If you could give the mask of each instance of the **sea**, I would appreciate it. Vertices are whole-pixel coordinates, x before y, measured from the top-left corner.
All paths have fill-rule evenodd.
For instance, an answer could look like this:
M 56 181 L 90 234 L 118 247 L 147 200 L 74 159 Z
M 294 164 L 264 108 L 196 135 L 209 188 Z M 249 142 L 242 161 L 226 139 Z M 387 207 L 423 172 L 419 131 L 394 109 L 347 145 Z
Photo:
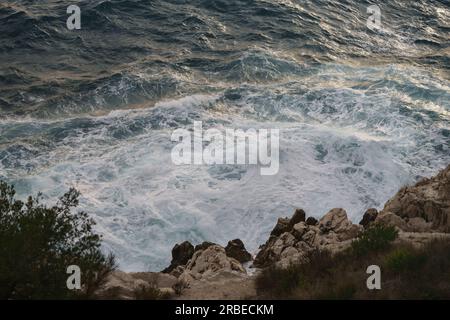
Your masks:
M 44 201 L 52 204 L 72 186 L 81 192 L 79 209 L 88 212 L 97 222 L 96 231 L 103 236 L 103 251 L 116 254 L 120 269 L 127 271 L 159 271 L 171 261 L 171 247 L 187 239 L 194 244 L 209 240 L 223 245 L 239 237 L 253 254 L 264 243 L 279 217 L 291 216 L 296 208 L 303 208 L 309 216 L 319 218 L 334 207 L 345 208 L 350 219 L 357 224 L 367 208 L 379 208 L 403 186 L 436 173 L 450 163 L 450 0 L 382 1 L 348 0 L 43 0 L 2 0 L 0 4 L 0 179 L 15 185 L 19 199 L 42 192 Z M 174 144 L 170 137 L 176 129 L 192 130 L 194 121 L 201 121 L 204 129 L 279 129 L 279 172 L 274 175 L 261 175 L 258 165 L 175 165 L 170 157 Z M 80 29 L 68 28 L 69 5 L 76 5 L 80 10 Z

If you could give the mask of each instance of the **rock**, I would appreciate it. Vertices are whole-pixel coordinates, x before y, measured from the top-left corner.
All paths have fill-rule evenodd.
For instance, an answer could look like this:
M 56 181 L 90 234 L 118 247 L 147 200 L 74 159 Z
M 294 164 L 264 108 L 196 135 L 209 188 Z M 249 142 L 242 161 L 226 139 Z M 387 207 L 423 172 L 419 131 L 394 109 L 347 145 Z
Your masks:
M 415 217 L 417 218 L 413 218 L 409 219 L 406 225 L 406 230 L 412 232 L 422 232 L 420 233 L 428 232 L 432 231 L 432 223 L 427 223 L 424 219 L 420 217 Z
M 204 250 L 213 245 L 218 245 L 216 244 L 211 242 L 205 241 L 204 242 L 195 246 L 194 252 L 201 250 Z
M 309 225 L 313 226 L 317 225 L 318 221 L 318 220 L 313 217 L 308 217 L 306 220 L 306 224 Z
M 405 187 L 399 190 L 396 195 L 387 202 L 379 216 L 383 213 L 390 213 L 404 220 L 404 224 L 399 220 L 394 221 L 390 217 L 391 222 L 396 222 L 398 227 L 406 231 L 412 228 L 417 228 L 417 218 L 422 218 L 427 224 L 431 222 L 431 230 L 435 232 L 450 232 L 450 165 L 435 176 L 431 178 L 422 179 L 413 186 Z M 426 226 L 421 222 L 422 226 L 419 229 Z M 386 220 L 386 216 L 383 214 L 383 219 Z M 377 218 L 376 222 L 382 219 Z M 407 225 L 412 220 L 413 222 Z
M 352 239 L 358 236 L 363 227 L 352 224 L 348 219 L 345 210 L 341 209 L 333 209 L 322 218 L 319 223 L 306 224 L 303 211 L 297 211 L 294 215 L 295 219 L 290 219 L 289 225 L 293 221 L 299 221 L 290 228 L 285 226 L 286 218 L 282 222 L 278 221 L 277 225 L 283 224 L 283 227 L 277 226 L 276 230 L 286 230 L 277 236 L 272 234 L 268 241 L 262 246 L 254 261 L 254 266 L 259 267 L 266 267 L 275 264 L 282 267 L 286 267 L 292 263 L 303 261 L 309 252 L 315 249 L 326 250 L 337 252 L 346 248 L 350 245 Z
M 395 243 L 399 243 L 408 244 L 418 248 L 422 247 L 428 243 L 432 241 L 439 240 L 450 240 L 450 233 L 432 232 L 407 232 L 401 231 L 398 233 L 398 237 L 395 241 Z
M 194 246 L 188 241 L 184 241 L 183 243 L 175 245 L 172 250 L 172 260 L 170 266 L 163 270 L 162 272 L 167 273 L 169 273 L 176 268 L 176 267 L 185 265 L 191 258 L 194 253 Z
M 296 209 L 291 219 L 290 219 L 287 227 L 288 231 L 293 230 L 291 229 L 295 226 L 294 225 L 300 222 L 305 222 L 306 215 L 303 209 Z
M 302 237 L 308 229 L 307 224 L 306 226 L 305 222 L 301 222 L 296 224 L 295 224 L 293 228 L 292 233 L 296 239 L 301 239 Z
M 184 271 L 185 270 L 185 266 L 180 266 L 182 265 L 178 266 L 170 272 L 170 275 L 174 276 L 178 278 Z
M 290 220 L 291 219 L 285 218 L 279 218 L 276 225 L 275 226 L 270 235 L 276 237 L 287 231 L 288 231 L 288 227 Z
M 213 245 L 203 250 L 196 251 L 186 266 L 184 272 L 180 275 L 178 279 L 188 284 L 196 280 L 204 279 L 212 276 L 220 272 L 227 271 L 232 272 L 243 273 L 247 273 L 240 262 L 233 258 L 227 256 L 224 248 L 218 245 Z
M 388 226 L 393 226 L 398 228 L 402 230 L 406 230 L 406 221 L 404 220 L 399 216 L 391 212 L 387 212 L 383 211 L 377 216 L 376 221 L 376 223 L 379 223 Z
M 324 233 L 326 233 L 332 230 L 336 232 L 344 228 L 350 223 L 347 218 L 347 215 L 345 210 L 340 208 L 335 208 L 331 210 L 319 220 L 319 229 Z
M 300 252 L 294 247 L 287 247 L 286 249 L 282 251 L 279 261 L 276 262 L 276 265 L 282 268 L 287 268 L 291 264 L 300 262 L 304 255 Z
M 239 239 L 234 239 L 236 240 L 229 241 L 225 249 L 227 256 L 235 259 L 242 263 L 247 262 L 252 260 L 252 255 L 246 250 L 244 245 L 242 241 Z
M 334 208 L 327 213 L 319 222 L 319 228 L 323 234 L 332 231 L 338 234 L 339 240 L 342 241 L 357 237 L 361 230 L 361 226 L 354 225 L 347 217 L 347 214 L 345 210 L 340 208 Z
M 361 225 L 365 228 L 367 228 L 370 224 L 371 223 L 375 221 L 378 214 L 378 213 L 377 209 L 373 208 L 368 208 L 370 209 L 367 209 L 363 216 L 362 220 L 358 223 Z
M 314 246 L 315 241 L 317 233 L 313 230 L 309 230 L 303 235 L 302 240 L 305 243 L 310 247 Z

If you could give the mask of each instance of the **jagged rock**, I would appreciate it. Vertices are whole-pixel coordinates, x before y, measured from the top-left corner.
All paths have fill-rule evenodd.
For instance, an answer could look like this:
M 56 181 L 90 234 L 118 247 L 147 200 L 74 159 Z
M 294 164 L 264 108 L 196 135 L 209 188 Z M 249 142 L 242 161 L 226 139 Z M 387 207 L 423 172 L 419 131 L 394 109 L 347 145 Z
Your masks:
M 342 250 L 349 246 L 352 239 L 356 237 L 361 231 L 363 227 L 352 224 L 348 219 L 345 210 L 341 209 L 333 209 L 324 216 L 318 223 L 308 225 L 304 220 L 304 215 L 297 212 L 294 214 L 295 218 L 289 221 L 301 221 L 294 224 L 292 228 L 284 228 L 278 227 L 278 230 L 286 230 L 278 236 L 272 235 L 266 243 L 261 248 L 254 261 L 255 267 L 266 267 L 273 264 L 283 267 L 295 262 L 304 261 L 308 253 L 315 249 L 326 249 L 335 252 Z M 284 219 L 283 224 L 289 219 Z
M 361 225 L 365 228 L 367 228 L 371 223 L 375 221 L 378 214 L 378 213 L 377 209 L 373 208 L 368 208 L 370 209 L 367 209 L 363 216 L 362 220 L 358 223 Z
M 405 231 L 412 231 L 418 227 L 416 218 L 421 218 L 425 221 L 426 225 L 421 222 L 422 226 L 427 230 L 430 225 L 427 224 L 431 222 L 431 230 L 438 232 L 450 232 L 450 165 L 440 172 L 434 177 L 421 180 L 413 186 L 400 189 L 395 196 L 386 203 L 380 215 L 383 218 L 377 218 L 376 221 L 386 220 L 386 216 L 381 214 L 391 213 L 401 218 L 402 220 L 396 219 L 389 222 L 395 223 L 398 228 Z M 413 223 L 409 223 L 412 219 Z
M 225 249 L 227 256 L 235 259 L 242 263 L 247 262 L 252 260 L 252 255 L 246 250 L 243 242 L 239 239 L 234 239 L 236 240 L 229 241 Z
M 187 263 L 194 253 L 194 246 L 188 241 L 184 241 L 183 243 L 175 245 L 172 250 L 172 260 L 170 266 L 163 270 L 162 272 L 165 273 L 169 273 L 176 268 L 176 267 L 185 265 Z
M 246 272 L 240 262 L 233 258 L 227 256 L 224 248 L 218 245 L 213 245 L 203 250 L 196 251 L 187 264 L 183 273 L 177 278 L 181 281 L 188 284 L 196 280 L 204 279 L 212 276 L 220 272 L 229 271 L 229 272 L 246 273 Z
M 294 226 L 294 225 L 300 222 L 305 222 L 306 215 L 303 209 L 296 209 L 293 216 L 292 217 L 289 221 L 287 228 L 289 232 L 293 228 Z
M 313 217 L 308 217 L 306 220 L 306 224 L 312 226 L 313 226 L 317 225 L 318 221 L 318 220 Z
M 361 226 L 355 225 L 347 218 L 347 214 L 345 210 L 341 208 L 334 208 L 327 213 L 319 222 L 319 228 L 322 233 L 326 233 L 332 230 L 333 232 L 337 233 L 340 240 L 342 241 L 354 238 L 361 232 Z
M 276 237 L 287 231 L 288 231 L 288 227 L 290 219 L 286 218 L 279 218 L 276 225 L 275 226 L 270 235 Z
M 304 234 L 305 234 L 308 229 L 307 224 L 306 226 L 305 222 L 302 222 L 295 224 L 293 228 L 292 233 L 296 239 L 301 239 Z
M 204 242 L 195 246 L 194 252 L 201 250 L 204 250 L 213 245 L 217 245 L 216 243 L 208 242 L 209 241 L 204 241 Z

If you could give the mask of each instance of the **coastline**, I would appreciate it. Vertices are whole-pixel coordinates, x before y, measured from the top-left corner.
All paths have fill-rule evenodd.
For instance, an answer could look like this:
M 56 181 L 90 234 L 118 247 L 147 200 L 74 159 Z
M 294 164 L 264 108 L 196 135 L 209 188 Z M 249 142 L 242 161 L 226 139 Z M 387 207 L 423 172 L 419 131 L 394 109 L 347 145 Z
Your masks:
M 273 267 L 285 269 L 294 264 L 308 264 L 308 254 L 316 250 L 330 252 L 335 255 L 348 249 L 364 232 L 374 226 L 381 225 L 395 228 L 398 236 L 394 243 L 398 245 L 406 244 L 416 248 L 421 248 L 436 240 L 450 241 L 450 164 L 435 176 L 422 179 L 414 185 L 401 188 L 392 198 L 387 201 L 382 210 L 368 209 L 359 224 L 354 224 L 348 219 L 346 211 L 341 208 L 333 208 L 319 220 L 307 216 L 303 209 L 297 209 L 291 218 L 279 218 L 267 241 L 261 245 L 258 253 L 253 257 L 245 248 L 244 243 L 238 239 L 231 240 L 226 247 L 207 242 L 194 246 L 187 241 L 175 245 L 172 251 L 172 262 L 168 267 L 160 272 L 130 272 L 114 271 L 103 286 L 96 293 L 97 298 L 102 299 L 229 299 L 258 299 L 255 280 L 262 271 Z M 140 290 L 146 294 L 139 296 L 136 292 Z M 152 288 L 150 296 L 145 288 Z

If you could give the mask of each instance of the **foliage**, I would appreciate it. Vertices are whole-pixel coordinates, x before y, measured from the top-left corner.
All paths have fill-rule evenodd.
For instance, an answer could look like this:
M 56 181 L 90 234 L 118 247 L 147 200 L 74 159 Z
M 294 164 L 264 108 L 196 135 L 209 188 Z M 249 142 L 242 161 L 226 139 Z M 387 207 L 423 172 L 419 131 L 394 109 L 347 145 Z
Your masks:
M 390 247 L 391 242 L 395 240 L 398 235 L 398 231 L 392 226 L 386 226 L 378 224 L 368 229 L 356 240 L 352 244 L 352 248 L 354 252 L 357 256 L 361 256 L 366 255 L 370 253 L 381 251 L 386 249 Z
M 312 251 L 306 262 L 292 264 L 287 269 L 273 266 L 265 269 L 257 276 L 256 283 L 258 297 L 264 299 L 450 299 L 450 240 L 438 240 L 430 242 L 423 247 L 415 247 L 411 245 L 390 243 L 394 237 L 392 230 L 380 229 L 374 229 L 364 237 L 364 241 L 359 243 L 356 250 L 352 247 L 345 251 L 333 255 L 326 251 Z M 379 265 L 381 270 L 381 290 L 368 290 L 366 283 L 369 276 L 366 271 L 369 265 Z
M 100 251 L 101 237 L 93 231 L 94 221 L 84 212 L 71 212 L 79 203 L 80 193 L 72 188 L 59 199 L 57 203 L 51 207 L 41 204 L 42 197 L 40 193 L 37 197 L 30 196 L 26 202 L 15 199 L 15 188 L 0 180 L 0 299 L 54 299 L 87 298 L 91 297 L 95 289 L 102 284 L 108 274 L 116 268 L 114 256 L 106 256 Z M 80 267 L 81 273 L 82 290 L 68 290 L 66 283 L 67 279 L 70 275 L 66 273 L 67 267 L 71 265 L 76 265 Z

